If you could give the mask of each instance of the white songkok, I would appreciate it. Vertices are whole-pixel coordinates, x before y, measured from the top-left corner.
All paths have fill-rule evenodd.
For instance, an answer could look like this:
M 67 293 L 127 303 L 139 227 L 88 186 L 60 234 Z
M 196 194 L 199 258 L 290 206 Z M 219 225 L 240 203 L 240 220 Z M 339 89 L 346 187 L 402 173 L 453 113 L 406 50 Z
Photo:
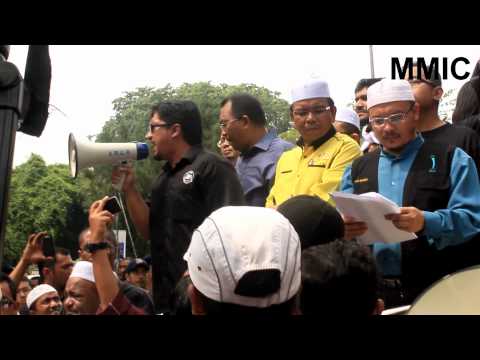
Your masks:
M 28 309 L 30 309 L 37 299 L 46 294 L 52 292 L 58 293 L 56 289 L 50 285 L 46 284 L 41 284 L 32 289 L 27 296 L 26 301 L 26 302 Z
M 367 110 L 377 105 L 391 102 L 400 101 L 410 101 L 415 102 L 415 100 L 411 86 L 408 81 L 404 80 L 398 80 L 382 79 L 382 80 L 370 86 L 367 91 Z
M 78 261 L 73 268 L 72 272 L 70 276 L 71 277 L 76 277 L 95 283 L 95 280 L 93 270 L 93 265 L 91 262 L 85 261 Z
M 338 121 L 348 123 L 354 125 L 360 132 L 360 120 L 356 112 L 351 109 L 347 108 L 340 108 L 337 110 L 336 117 L 336 121 Z
M 292 103 L 302 100 L 317 98 L 329 98 L 330 96 L 329 88 L 327 82 L 317 79 L 312 78 L 306 81 L 301 84 L 294 87 L 291 92 Z

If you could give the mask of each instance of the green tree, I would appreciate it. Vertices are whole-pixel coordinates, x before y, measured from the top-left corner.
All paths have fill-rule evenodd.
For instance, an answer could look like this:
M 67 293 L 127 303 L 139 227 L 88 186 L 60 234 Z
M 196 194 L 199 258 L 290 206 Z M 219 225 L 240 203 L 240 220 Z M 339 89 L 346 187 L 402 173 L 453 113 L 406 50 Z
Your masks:
M 55 240 L 56 245 L 68 248 L 74 253 L 77 248 L 77 235 L 87 223 L 87 216 L 83 202 L 84 194 L 81 188 L 75 184 L 69 174 L 67 165 L 53 165 L 47 166 L 40 156 L 33 154 L 29 160 L 13 170 L 12 174 L 5 243 L 5 258 L 10 261 L 18 259 L 24 247 L 29 234 L 40 231 L 48 231 Z

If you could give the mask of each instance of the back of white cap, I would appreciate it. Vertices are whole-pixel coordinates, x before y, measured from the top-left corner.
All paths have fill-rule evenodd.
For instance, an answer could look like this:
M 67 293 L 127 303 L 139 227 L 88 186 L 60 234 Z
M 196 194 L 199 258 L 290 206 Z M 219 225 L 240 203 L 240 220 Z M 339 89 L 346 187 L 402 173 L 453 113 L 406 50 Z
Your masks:
M 283 303 L 292 298 L 299 290 L 301 281 L 300 266 L 300 244 L 298 235 L 288 220 L 276 210 L 258 207 L 238 206 L 228 206 L 215 211 L 205 220 L 193 234 L 191 244 L 184 257 L 188 264 L 188 268 L 191 280 L 195 287 L 208 298 L 220 302 L 261 308 Z M 277 284 L 269 293 L 247 295 L 240 290 L 241 286 L 250 275 L 263 275 L 266 271 L 279 276 L 275 278 L 280 281 L 265 281 L 264 288 Z M 263 291 L 257 287 L 253 291 Z

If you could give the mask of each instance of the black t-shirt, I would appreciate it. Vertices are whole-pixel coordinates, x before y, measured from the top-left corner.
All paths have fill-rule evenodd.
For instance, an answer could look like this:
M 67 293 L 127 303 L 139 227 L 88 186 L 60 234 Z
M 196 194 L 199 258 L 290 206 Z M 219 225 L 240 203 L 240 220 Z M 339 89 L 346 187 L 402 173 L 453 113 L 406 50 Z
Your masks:
M 200 147 L 193 146 L 183 157 L 173 170 L 167 162 L 152 188 L 149 224 L 152 262 L 153 292 L 155 307 L 157 312 L 169 312 L 169 297 L 179 279 L 186 269 L 186 263 L 182 258 L 188 248 L 193 231 L 215 210 L 228 205 L 245 205 L 243 191 L 234 168 L 225 160 L 219 156 Z
M 448 124 L 435 129 L 423 132 L 420 133 L 425 139 L 434 140 L 435 142 L 451 144 L 464 150 L 474 161 L 477 167 L 477 173 L 480 168 L 480 138 L 475 131 L 467 127 L 446 123 Z

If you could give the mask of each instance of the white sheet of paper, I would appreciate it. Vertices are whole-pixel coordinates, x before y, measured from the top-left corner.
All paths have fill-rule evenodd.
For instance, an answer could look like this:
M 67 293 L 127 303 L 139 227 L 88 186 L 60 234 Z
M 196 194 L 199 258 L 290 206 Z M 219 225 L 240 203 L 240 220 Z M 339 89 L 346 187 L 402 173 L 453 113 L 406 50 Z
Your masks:
M 357 238 L 362 244 L 371 244 L 375 242 L 392 243 L 396 243 L 417 238 L 416 234 L 401 230 L 395 227 L 391 221 L 384 218 L 385 214 L 399 213 L 400 209 L 394 202 L 375 192 L 365 193 L 360 195 L 338 192 L 333 192 L 331 195 L 335 202 L 338 211 L 345 216 L 349 216 L 367 223 L 368 229 L 365 234 Z

